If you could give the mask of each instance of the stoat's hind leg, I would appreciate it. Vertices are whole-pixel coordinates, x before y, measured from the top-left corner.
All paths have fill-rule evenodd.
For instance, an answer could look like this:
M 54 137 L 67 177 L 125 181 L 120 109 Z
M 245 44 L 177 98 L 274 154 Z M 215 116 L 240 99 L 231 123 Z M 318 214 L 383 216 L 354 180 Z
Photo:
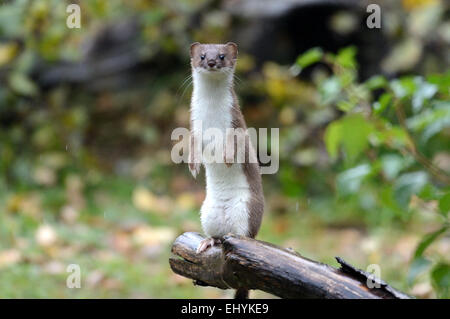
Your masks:
M 242 288 L 238 288 L 235 293 L 234 299 L 249 299 L 249 290 L 246 288 L 240 287 Z
M 209 237 L 202 240 L 197 248 L 197 252 L 198 254 L 203 252 L 207 250 L 208 248 L 212 247 L 217 244 L 220 244 L 222 239 Z

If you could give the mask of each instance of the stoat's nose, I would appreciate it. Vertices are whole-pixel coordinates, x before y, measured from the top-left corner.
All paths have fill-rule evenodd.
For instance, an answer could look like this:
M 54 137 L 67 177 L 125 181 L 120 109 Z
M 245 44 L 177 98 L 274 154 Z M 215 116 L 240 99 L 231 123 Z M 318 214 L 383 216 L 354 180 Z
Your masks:
M 209 60 L 208 63 L 209 68 L 210 67 L 214 67 L 216 64 L 215 60 Z

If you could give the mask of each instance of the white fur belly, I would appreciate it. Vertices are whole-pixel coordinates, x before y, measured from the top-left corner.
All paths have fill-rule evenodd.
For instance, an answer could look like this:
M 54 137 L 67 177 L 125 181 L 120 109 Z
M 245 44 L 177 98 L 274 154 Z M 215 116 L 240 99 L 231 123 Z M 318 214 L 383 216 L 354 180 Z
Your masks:
M 206 197 L 201 209 L 201 220 L 203 229 L 206 235 L 212 237 L 220 237 L 230 233 L 247 236 L 249 227 L 248 222 L 249 215 L 247 205 L 250 198 L 250 191 L 248 183 L 242 169 L 241 164 L 233 164 L 230 168 L 223 164 L 205 164 L 207 191 Z
M 205 234 L 210 237 L 220 237 L 230 233 L 247 236 L 249 227 L 248 222 L 249 215 L 247 205 L 250 198 L 250 189 L 241 164 L 234 164 L 229 168 L 223 163 L 203 162 L 206 174 L 206 197 L 201 209 L 201 222 Z M 198 136 L 202 136 L 203 147 L 211 141 L 205 139 L 205 131 L 211 128 L 218 129 L 222 132 L 223 141 L 225 141 L 226 129 L 232 127 L 232 118 L 231 109 L 233 105 L 233 97 L 229 86 L 232 81 L 232 76 L 220 81 L 214 78 L 202 77 L 201 73 L 193 72 L 194 88 L 191 107 L 191 117 L 193 133 Z

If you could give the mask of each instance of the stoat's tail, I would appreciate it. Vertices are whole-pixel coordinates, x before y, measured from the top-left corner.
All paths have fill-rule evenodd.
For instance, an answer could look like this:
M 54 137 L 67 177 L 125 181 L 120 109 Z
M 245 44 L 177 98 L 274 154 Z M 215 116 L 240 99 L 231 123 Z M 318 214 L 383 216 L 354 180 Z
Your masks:
M 236 291 L 234 299 L 248 299 L 249 295 L 249 290 L 246 288 L 238 288 Z

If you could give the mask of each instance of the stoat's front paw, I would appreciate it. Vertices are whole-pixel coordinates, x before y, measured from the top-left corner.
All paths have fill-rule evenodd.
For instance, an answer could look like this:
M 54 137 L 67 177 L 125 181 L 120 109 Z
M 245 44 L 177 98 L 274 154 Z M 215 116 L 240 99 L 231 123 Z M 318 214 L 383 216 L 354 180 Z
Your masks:
M 196 177 L 199 173 L 200 172 L 200 168 L 201 164 L 199 163 L 191 163 L 193 162 L 189 163 L 189 169 L 193 177 L 196 178 Z
M 225 163 L 227 167 L 231 167 L 233 164 L 233 159 L 229 159 L 225 158 L 224 160 L 224 164 Z
M 224 163 L 225 163 L 227 167 L 231 167 L 233 165 L 234 161 L 234 154 L 226 153 L 225 151 L 224 158 Z
M 197 248 L 197 251 L 195 251 L 199 254 L 205 251 L 209 248 L 214 246 L 216 244 L 220 244 L 221 242 L 221 240 L 216 238 L 206 238 L 202 240 Z

